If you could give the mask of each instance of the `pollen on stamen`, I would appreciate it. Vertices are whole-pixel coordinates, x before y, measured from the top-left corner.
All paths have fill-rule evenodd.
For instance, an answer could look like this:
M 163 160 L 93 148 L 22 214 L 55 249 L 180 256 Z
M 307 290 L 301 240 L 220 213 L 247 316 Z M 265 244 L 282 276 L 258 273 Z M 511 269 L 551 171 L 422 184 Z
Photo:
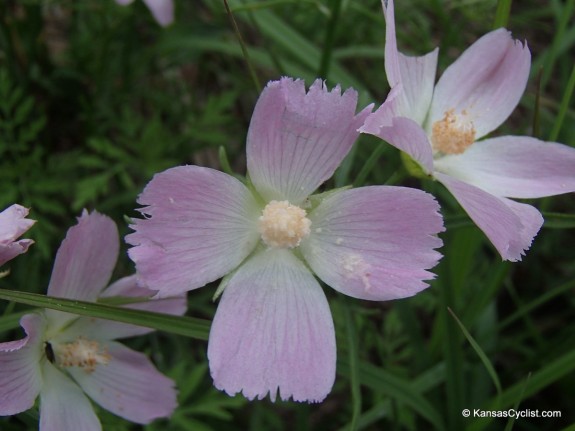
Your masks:
M 462 154 L 475 140 L 475 136 L 476 132 L 472 122 L 464 119 L 466 112 L 464 111 L 458 116 L 452 109 L 445 112 L 443 119 L 433 123 L 431 140 L 434 151 L 444 154 Z
M 111 359 L 109 353 L 96 341 L 89 340 L 83 337 L 80 337 L 73 342 L 53 345 L 53 349 L 56 359 L 57 365 L 61 367 L 80 367 L 87 373 L 92 373 L 98 365 L 107 365 Z
M 293 248 L 299 246 L 302 239 L 310 234 L 311 221 L 306 216 L 307 214 L 305 210 L 286 201 L 277 201 L 273 200 L 267 204 L 259 218 L 258 228 L 263 242 L 270 247 L 281 248 Z

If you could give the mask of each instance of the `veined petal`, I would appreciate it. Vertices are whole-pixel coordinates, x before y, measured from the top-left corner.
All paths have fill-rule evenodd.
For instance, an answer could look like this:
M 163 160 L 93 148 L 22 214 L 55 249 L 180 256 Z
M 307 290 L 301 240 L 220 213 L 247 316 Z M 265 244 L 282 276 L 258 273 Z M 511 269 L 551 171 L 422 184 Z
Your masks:
M 452 111 L 455 115 L 464 117 L 464 121 L 473 125 L 477 140 L 495 129 L 506 120 L 518 103 L 525 89 L 529 73 L 531 59 L 529 49 L 519 41 L 512 39 L 510 32 L 505 29 L 497 29 L 483 36 L 466 50 L 443 74 L 436 85 L 429 117 L 429 126 L 443 118 L 447 112 Z
M 52 296 L 89 301 L 94 301 L 107 284 L 115 267 L 119 251 L 119 237 L 116 225 L 111 219 L 97 212 L 89 213 L 85 210 L 78 219 L 78 224 L 69 229 L 65 238 L 58 249 L 47 293 Z
M 399 62 L 399 52 L 397 46 L 394 11 L 394 0 L 382 0 L 382 6 L 386 24 L 385 47 L 385 70 L 389 86 L 392 88 L 400 84 L 402 79 Z
M 10 243 L 4 244 L 0 243 L 0 266 L 17 256 L 24 253 L 28 250 L 29 246 L 35 242 L 29 239 L 21 239 L 23 240 L 15 241 Z
M 262 92 L 255 107 L 247 137 L 247 164 L 250 177 L 255 187 L 265 200 L 286 200 L 297 206 L 320 185 L 332 176 L 335 170 L 349 151 L 358 135 L 357 129 L 362 125 L 365 118 L 371 110 L 371 104 L 356 116 L 357 92 L 349 88 L 342 96 L 339 86 L 329 92 L 321 80 L 316 80 L 306 94 L 304 81 L 283 78 L 279 81 L 270 82 Z
M 20 322 L 26 333 L 26 337 L 21 340 L 12 342 L 0 343 L 0 416 L 6 416 L 20 413 L 32 407 L 42 385 L 42 378 L 40 370 L 40 363 L 43 350 L 41 335 L 45 323 L 41 315 L 29 314 L 22 317 Z
M 6 244 L 15 240 L 32 227 L 32 225 L 37 221 L 25 218 L 30 211 L 26 208 L 18 204 L 14 204 L 0 212 L 0 243 Z
M 43 368 L 44 383 L 40 395 L 40 422 L 39 431 L 101 431 L 102 427 L 94 411 L 90 402 L 81 389 L 71 380 L 61 372 L 48 361 L 44 361 Z
M 410 118 L 418 124 L 422 125 L 427 115 L 431 102 L 434 86 L 437 64 L 438 48 L 423 56 L 411 57 L 399 52 L 397 46 L 394 12 L 394 0 L 389 0 L 387 5 L 382 1 L 386 25 L 385 60 L 385 68 L 388 81 L 391 88 L 401 85 L 401 91 L 398 97 L 396 112 L 397 116 Z
M 184 314 L 187 308 L 187 299 L 185 294 L 181 294 L 177 296 L 155 299 L 151 299 L 157 292 L 138 286 L 137 275 L 132 275 L 118 280 L 104 290 L 100 297 L 101 298 L 123 297 L 128 298 L 132 297 L 140 299 L 142 301 L 124 305 L 124 307 L 176 315 L 180 315 Z M 82 336 L 89 339 L 109 340 L 135 336 L 150 333 L 154 329 L 102 319 L 86 317 L 81 317 L 68 328 L 66 332 L 67 337 L 71 339 Z
M 421 166 L 425 173 L 431 175 L 434 165 L 432 148 L 426 133 L 422 127 L 413 120 L 408 118 L 395 116 L 395 105 L 398 95 L 393 88 L 388 98 L 377 111 L 368 116 L 360 132 L 374 135 L 384 140 L 393 146 L 406 153 Z
M 318 402 L 324 399 L 332 388 L 335 377 L 336 349 L 334 328 L 328 303 L 323 292 L 311 273 L 290 251 L 283 249 L 271 249 L 257 254 L 241 266 L 232 278 L 224 291 L 211 328 L 208 347 L 208 356 L 211 373 L 216 387 L 231 395 L 241 392 L 249 399 L 262 399 L 269 393 L 271 400 L 275 401 L 278 389 L 281 400 L 288 400 Z
M 144 0 L 144 1 L 150 10 L 156 21 L 162 26 L 167 26 L 174 21 L 174 5 L 172 0 Z
M 77 367 L 72 367 L 68 370 L 75 380 L 90 397 L 101 406 L 115 414 L 136 423 L 146 424 L 157 418 L 170 416 L 177 405 L 174 382 L 159 372 L 144 354 L 132 350 L 116 342 L 109 342 L 106 347 L 111 358 L 109 363 L 105 365 L 98 365 L 93 372 L 87 372 Z
M 249 190 L 239 181 L 233 177 L 212 169 L 195 166 L 183 166 L 169 169 L 154 176 L 140 196 L 138 202 L 146 207 L 138 210 L 149 218 L 135 219 L 132 228 L 136 231 L 125 238 L 128 243 L 135 246 L 129 250 L 129 255 L 136 264 L 137 271 L 148 288 L 157 290 L 160 297 L 173 296 L 200 287 L 225 275 L 239 265 L 251 252 L 259 240 L 257 221 L 261 211 Z
M 534 138 L 523 136 L 506 136 L 476 142 L 461 154 L 442 157 L 435 162 L 435 168 L 439 171 L 473 185 L 497 196 L 520 198 L 537 198 L 571 192 L 575 192 L 575 149 L 558 143 L 546 142 Z
M 36 221 L 25 218 L 28 214 L 29 210 L 21 205 L 15 204 L 0 212 L 0 265 L 25 252 L 34 241 L 29 239 L 25 239 L 17 241 L 15 240 L 28 230 Z
M 435 275 L 426 270 L 435 266 L 442 255 L 434 249 L 442 246 L 442 241 L 435 235 L 444 230 L 438 204 L 432 196 L 419 190 L 402 187 L 372 186 L 338 192 L 328 197 L 308 215 L 312 223 L 311 235 L 301 243 L 302 253 L 313 271 L 327 284 L 339 291 L 353 297 L 372 300 L 388 300 L 411 296 L 429 286 L 423 280 L 433 279 Z
M 494 196 L 479 188 L 442 173 L 435 173 L 436 177 L 454 196 L 470 217 L 485 234 L 493 244 L 504 260 L 519 261 L 526 250 L 530 247 L 533 240 L 543 223 L 543 218 L 537 209 L 529 205 Z
M 402 79 L 403 99 L 403 105 L 398 111 L 399 115 L 407 117 L 413 120 L 418 124 L 423 125 L 428 113 L 431 104 L 434 88 L 438 54 L 438 48 L 425 55 L 416 57 L 407 56 L 399 53 L 399 62 Z

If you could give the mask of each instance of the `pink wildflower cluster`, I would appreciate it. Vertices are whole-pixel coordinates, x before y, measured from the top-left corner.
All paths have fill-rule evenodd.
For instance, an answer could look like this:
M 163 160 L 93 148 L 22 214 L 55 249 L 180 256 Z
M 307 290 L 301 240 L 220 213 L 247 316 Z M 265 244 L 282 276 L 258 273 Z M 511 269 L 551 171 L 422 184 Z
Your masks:
M 575 191 L 575 149 L 526 137 L 501 137 L 477 141 L 498 127 L 509 116 L 524 91 L 530 67 L 530 51 L 502 28 L 486 35 L 471 46 L 434 86 L 437 49 L 423 57 L 410 58 L 397 52 L 392 0 L 383 6 L 387 22 L 385 64 L 391 91 L 387 99 L 374 114 L 369 106 L 355 115 L 357 95 L 353 90 L 328 90 L 317 80 L 306 93 L 303 82 L 285 78 L 267 85 L 256 105 L 247 137 L 247 184 L 215 170 L 193 166 L 176 167 L 155 175 L 139 198 L 145 218 L 133 221 L 134 232 L 125 238 L 133 247 L 129 252 L 143 281 L 161 296 L 197 289 L 224 276 L 218 292 L 223 293 L 209 336 L 208 357 L 215 386 L 231 394 L 241 392 L 250 399 L 266 397 L 320 402 L 332 389 L 335 371 L 335 340 L 328 302 L 314 276 L 339 292 L 361 299 L 386 300 L 410 296 L 425 288 L 441 255 L 435 249 L 442 245 L 437 235 L 443 228 L 437 205 L 428 194 L 408 188 L 375 186 L 313 194 L 336 170 L 360 132 L 374 134 L 407 153 L 421 168 L 424 174 L 443 183 L 495 246 L 504 260 L 519 261 L 542 225 L 544 219 L 535 207 L 508 199 L 540 197 Z
M 531 244 L 543 223 L 543 217 L 535 207 L 508 198 L 536 198 L 561 194 L 575 191 L 575 149 L 561 144 L 548 142 L 525 136 L 504 136 L 479 140 L 500 126 L 516 107 L 525 89 L 530 69 L 530 53 L 526 45 L 513 39 L 507 30 L 499 29 L 486 34 L 465 51 L 455 63 L 446 69 L 438 82 L 434 85 L 438 49 L 420 57 L 409 57 L 398 52 L 395 33 L 394 2 L 390 0 L 387 6 L 383 4 L 386 21 L 385 67 L 391 91 L 387 99 L 378 110 L 369 116 L 360 130 L 379 137 L 408 154 L 421 168 L 426 175 L 442 183 L 454 196 L 471 218 L 490 240 L 504 260 L 518 261 Z
M 136 326 L 69 314 L 52 310 L 24 315 L 20 322 L 27 336 L 19 341 L 0 343 L 0 415 L 13 415 L 30 409 L 38 396 L 40 400 L 40 431 L 98 431 L 102 429 L 88 397 L 107 410 L 133 422 L 145 424 L 156 418 L 169 416 L 177 405 L 174 382 L 158 372 L 146 356 L 117 343 L 117 339 L 149 333 L 149 329 Z M 86 301 L 96 301 L 100 298 L 119 296 L 146 299 L 156 293 L 138 285 L 135 276 L 124 277 L 107 287 L 119 253 L 119 235 L 112 220 L 96 212 L 90 214 L 84 212 L 74 227 L 70 228 L 57 253 L 47 293 L 51 296 Z M 156 301 L 135 302 L 131 307 L 146 310 L 182 315 L 186 308 L 185 296 Z
M 119 239 L 115 224 L 102 214 L 84 212 L 59 248 L 47 292 L 52 296 L 89 301 L 108 296 L 158 297 L 131 307 L 179 315 L 185 311 L 185 293 L 222 279 L 215 296 L 222 295 L 211 328 L 207 351 L 213 385 L 231 395 L 241 393 L 248 398 L 321 402 L 335 384 L 336 340 L 329 303 L 320 282 L 353 298 L 380 301 L 409 297 L 423 290 L 435 276 L 430 270 L 441 260 L 439 235 L 444 229 L 438 203 L 430 194 L 412 188 L 385 186 L 320 190 L 346 157 L 360 133 L 374 134 L 407 154 L 418 165 L 423 175 L 444 184 L 505 260 L 519 261 L 543 224 L 543 216 L 534 206 L 512 200 L 556 195 L 575 191 L 575 148 L 523 136 L 486 137 L 508 118 L 525 90 L 531 63 L 527 45 L 513 39 L 506 29 L 495 30 L 478 39 L 435 83 L 438 49 L 420 57 L 407 57 L 397 50 L 393 0 L 383 3 L 386 21 L 385 68 L 391 92 L 375 113 L 370 105 L 356 112 L 358 96 L 355 90 L 329 89 L 317 79 L 307 91 L 303 81 L 285 78 L 267 84 L 256 104 L 247 135 L 247 177 L 245 181 L 213 169 L 190 165 L 171 168 L 155 175 L 138 198 L 143 219 L 134 219 L 127 241 L 138 273 L 107 286 L 118 255 Z M 87 397 L 111 412 L 140 424 L 170 415 L 176 406 L 174 383 L 156 370 L 149 359 L 114 340 L 147 332 L 144 328 L 47 310 L 22 317 L 25 339 L 0 344 L 0 415 L 12 415 L 30 408 L 39 396 L 41 431 L 72 431 L 80 421 L 88 431 L 102 429 Z M 14 205 L 0 214 L 0 265 L 26 251 L 32 240 L 17 240 L 33 223 L 22 206 Z M 168 0 L 144 0 L 162 26 L 173 21 L 173 3 Z M 115 0 L 126 5 L 132 0 Z

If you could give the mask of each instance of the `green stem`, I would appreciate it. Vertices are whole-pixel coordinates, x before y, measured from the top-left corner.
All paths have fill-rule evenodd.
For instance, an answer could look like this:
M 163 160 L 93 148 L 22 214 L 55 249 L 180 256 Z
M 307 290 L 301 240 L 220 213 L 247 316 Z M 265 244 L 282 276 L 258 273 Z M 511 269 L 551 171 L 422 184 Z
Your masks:
M 242 50 L 243 55 L 251 77 L 255 87 L 258 93 L 261 93 L 262 87 L 249 56 L 248 50 L 242 37 L 239 28 L 235 19 L 229 7 L 227 0 L 224 0 L 224 4 L 228 15 L 232 24 L 234 31 L 239 42 Z
M 558 137 L 566 114 L 570 104 L 571 98 L 575 89 L 575 65 L 574 65 L 563 97 L 561 103 L 560 108 L 558 113 L 551 133 L 549 137 L 549 141 L 556 141 Z
M 331 15 L 326 28 L 326 35 L 318 75 L 326 80 L 328 77 L 335 40 L 335 35 L 341 9 L 341 0 L 332 0 Z

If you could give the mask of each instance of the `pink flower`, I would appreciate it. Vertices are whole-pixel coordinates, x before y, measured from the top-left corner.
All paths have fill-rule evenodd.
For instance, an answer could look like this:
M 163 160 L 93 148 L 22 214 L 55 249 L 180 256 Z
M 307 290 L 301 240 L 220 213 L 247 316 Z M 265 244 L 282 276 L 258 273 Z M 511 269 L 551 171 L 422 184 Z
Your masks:
M 174 20 L 174 7 L 173 0 L 143 0 L 151 12 L 155 19 L 161 26 L 165 27 L 171 24 Z M 127 5 L 133 2 L 133 0 L 116 0 L 117 3 L 121 5 Z
M 102 407 L 133 422 L 147 423 L 155 418 L 169 416 L 176 406 L 176 394 L 173 382 L 158 372 L 146 356 L 125 347 L 114 339 L 148 333 L 150 329 L 103 320 L 78 316 L 53 310 L 45 310 L 36 314 L 28 314 L 22 317 L 21 324 L 27 334 L 24 339 L 0 344 L 0 415 L 14 415 L 32 407 L 36 398 L 40 396 L 40 431 L 76 431 L 81 423 L 81 430 L 97 431 L 102 429 L 86 394 Z M 74 227 L 70 228 L 58 251 L 48 291 L 51 296 L 90 301 L 109 296 L 149 296 L 156 293 L 136 286 L 135 276 L 122 278 L 105 289 L 117 259 L 119 247 L 118 231 L 112 220 L 96 212 L 90 214 L 84 212 Z M 186 305 L 184 297 L 157 301 L 138 302 L 134 308 L 178 314 L 184 313 Z
M 465 51 L 455 63 L 448 67 L 434 88 L 438 49 L 420 57 L 408 57 L 398 52 L 396 43 L 393 0 L 389 0 L 387 10 L 384 4 L 386 19 L 385 69 L 392 90 L 387 99 L 379 109 L 367 118 L 360 131 L 378 136 L 412 157 L 426 174 L 441 182 L 454 196 L 471 218 L 492 242 L 504 260 L 518 261 L 529 247 L 544 221 L 540 212 L 532 206 L 514 201 L 507 198 L 537 198 L 575 191 L 575 149 L 556 143 L 544 142 L 534 138 L 522 136 L 507 136 L 478 140 L 496 129 L 511 114 L 525 89 L 530 67 L 530 52 L 526 46 L 512 38 L 507 30 L 499 29 L 486 34 Z
M 321 401 L 328 395 L 335 378 L 336 352 L 334 328 L 327 299 L 313 273 L 336 290 L 353 297 L 372 300 L 386 300 L 411 296 L 428 286 L 424 281 L 434 276 L 426 270 L 436 265 L 441 255 L 433 249 L 442 246 L 436 234 L 444 229 L 436 200 L 422 191 L 398 187 L 367 187 L 351 190 L 340 190 L 309 196 L 325 181 L 330 178 L 350 149 L 371 106 L 356 115 L 357 93 L 351 89 L 341 94 L 339 86 L 329 92 L 318 79 L 306 93 L 304 82 L 284 79 L 267 84 L 256 105 L 247 137 L 247 164 L 249 179 L 247 186 L 235 178 L 215 170 L 196 166 L 176 167 L 156 175 L 138 199 L 146 219 L 134 221 L 134 231 L 125 240 L 134 246 L 128 251 L 140 275 L 160 295 L 172 295 L 201 287 L 224 276 L 220 289 L 225 288 L 211 328 L 208 349 L 209 364 L 215 386 L 231 395 L 240 392 L 250 399 L 262 399 L 269 393 L 271 400 L 292 398 L 296 401 Z
M 28 209 L 17 204 L 15 204 L 0 212 L 0 265 L 27 251 L 29 246 L 35 242 L 29 239 L 15 240 L 29 229 L 36 221 L 24 218 L 28 215 Z

